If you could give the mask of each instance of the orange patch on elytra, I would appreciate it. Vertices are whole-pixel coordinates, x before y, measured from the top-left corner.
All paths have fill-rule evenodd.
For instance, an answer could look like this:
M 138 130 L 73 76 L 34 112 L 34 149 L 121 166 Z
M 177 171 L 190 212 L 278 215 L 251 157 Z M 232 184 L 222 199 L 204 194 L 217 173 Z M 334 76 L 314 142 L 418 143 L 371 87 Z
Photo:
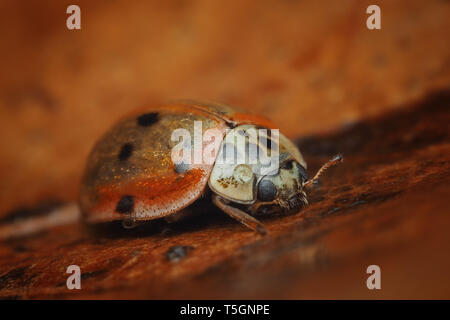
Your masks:
M 129 195 L 134 197 L 136 201 L 142 201 L 149 206 L 158 206 L 166 202 L 175 201 L 180 197 L 185 197 L 188 192 L 203 191 L 198 188 L 204 188 L 204 184 L 200 183 L 202 178 L 206 178 L 206 174 L 204 170 L 197 168 L 194 168 L 182 174 L 173 174 L 152 178 L 128 182 L 126 184 L 104 185 L 97 188 L 98 201 L 93 211 L 109 210 L 111 207 L 115 208 L 116 204 L 124 195 Z

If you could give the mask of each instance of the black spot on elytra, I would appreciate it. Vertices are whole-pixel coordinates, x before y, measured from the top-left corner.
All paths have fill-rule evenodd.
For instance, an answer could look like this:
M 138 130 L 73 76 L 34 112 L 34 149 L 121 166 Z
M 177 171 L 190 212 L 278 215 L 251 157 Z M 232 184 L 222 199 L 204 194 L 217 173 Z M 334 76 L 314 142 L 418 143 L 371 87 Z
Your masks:
M 133 209 L 134 205 L 134 200 L 133 196 L 129 195 L 126 195 L 122 197 L 117 204 L 116 211 L 119 213 L 131 213 Z
M 158 121 L 159 114 L 155 112 L 151 113 L 149 113 L 143 114 L 137 118 L 137 121 L 138 125 L 146 127 L 152 125 Z
M 127 160 L 131 155 L 133 151 L 133 146 L 131 143 L 127 143 L 123 145 L 118 155 L 119 160 L 122 161 Z

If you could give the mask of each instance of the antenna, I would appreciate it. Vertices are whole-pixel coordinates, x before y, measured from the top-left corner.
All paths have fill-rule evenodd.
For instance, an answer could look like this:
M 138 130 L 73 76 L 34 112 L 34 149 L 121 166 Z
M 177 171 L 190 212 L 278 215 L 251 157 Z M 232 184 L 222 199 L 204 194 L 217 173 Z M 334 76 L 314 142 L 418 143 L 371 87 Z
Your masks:
M 334 166 L 343 161 L 343 156 L 340 154 L 339 154 L 335 156 L 321 167 L 313 178 L 309 180 L 304 183 L 303 187 L 309 187 L 313 184 L 317 183 L 317 182 L 324 171 L 333 166 Z

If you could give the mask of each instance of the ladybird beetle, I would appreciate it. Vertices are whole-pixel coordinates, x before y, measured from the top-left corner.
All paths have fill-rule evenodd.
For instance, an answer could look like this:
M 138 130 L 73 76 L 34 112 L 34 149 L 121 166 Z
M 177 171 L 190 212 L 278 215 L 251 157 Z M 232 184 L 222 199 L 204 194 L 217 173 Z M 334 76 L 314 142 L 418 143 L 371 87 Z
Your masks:
M 308 203 L 304 190 L 316 182 L 324 170 L 342 160 L 342 156 L 336 156 L 323 166 L 313 178 L 308 180 L 306 171 L 307 165 L 297 147 L 281 133 L 276 133 L 276 140 L 269 134 L 275 127 L 268 119 L 243 112 L 225 105 L 187 101 L 179 101 L 140 110 L 125 117 L 110 129 L 95 145 L 88 158 L 81 184 L 79 200 L 83 215 L 88 224 L 122 219 L 124 227 L 133 227 L 135 222 L 163 218 L 168 221 L 189 211 L 188 207 L 195 201 L 208 193 L 213 203 L 228 215 L 261 234 L 266 234 L 265 226 L 254 217 L 263 214 L 270 214 L 297 211 Z M 173 151 L 177 144 L 173 137 L 173 131 L 182 129 L 190 135 L 194 134 L 195 122 L 201 123 L 201 131 L 214 130 L 218 135 L 218 139 L 200 140 L 199 145 L 205 150 L 213 144 L 212 161 L 199 163 L 174 160 Z M 260 163 L 217 161 L 227 154 L 229 149 L 235 149 L 237 158 L 242 152 L 236 148 L 240 140 L 248 151 L 253 147 L 257 152 L 269 154 L 269 158 L 277 160 L 276 167 L 264 172 Z M 251 133 L 255 130 L 259 130 L 263 139 L 251 142 Z M 187 143 L 187 148 L 192 148 L 192 143 Z M 228 138 L 237 137 L 237 142 Z

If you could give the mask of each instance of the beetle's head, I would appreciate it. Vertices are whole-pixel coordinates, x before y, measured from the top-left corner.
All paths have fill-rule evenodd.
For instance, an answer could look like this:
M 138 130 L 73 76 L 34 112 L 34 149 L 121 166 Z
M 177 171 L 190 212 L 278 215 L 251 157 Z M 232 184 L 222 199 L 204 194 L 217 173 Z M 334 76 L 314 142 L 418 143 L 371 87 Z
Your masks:
M 277 131 L 270 134 L 258 134 L 264 138 L 256 143 L 252 142 L 251 132 L 256 130 L 254 126 L 248 125 L 242 125 L 234 129 L 227 134 L 221 146 L 209 179 L 209 186 L 214 193 L 234 205 L 253 215 L 297 212 L 308 203 L 304 189 L 319 178 L 317 174 L 312 180 L 307 180 L 306 163 L 297 147 L 286 137 Z M 259 156 L 263 154 L 267 156 L 258 158 L 256 162 L 246 161 L 252 159 L 252 146 Z M 338 159 L 328 163 L 319 171 L 319 175 L 327 167 L 342 159 Z M 235 163 L 235 159 L 247 160 Z M 229 162 L 227 154 L 231 154 Z M 223 159 L 227 161 L 218 161 Z
M 297 211 L 308 204 L 305 190 L 317 182 L 319 178 L 326 169 L 343 161 L 343 156 L 338 154 L 322 166 L 313 178 L 308 180 L 306 169 L 295 160 L 290 160 L 281 164 L 277 174 L 265 176 L 259 181 L 257 189 L 257 200 L 250 208 L 253 214 L 276 213 L 293 211 Z
M 262 214 L 280 213 L 293 211 L 297 211 L 307 204 L 306 194 L 303 190 L 303 186 L 308 179 L 306 169 L 295 160 L 291 159 L 281 163 L 279 168 L 275 174 L 269 174 L 260 178 L 256 185 L 256 202 L 250 207 L 250 211 L 255 215 Z

